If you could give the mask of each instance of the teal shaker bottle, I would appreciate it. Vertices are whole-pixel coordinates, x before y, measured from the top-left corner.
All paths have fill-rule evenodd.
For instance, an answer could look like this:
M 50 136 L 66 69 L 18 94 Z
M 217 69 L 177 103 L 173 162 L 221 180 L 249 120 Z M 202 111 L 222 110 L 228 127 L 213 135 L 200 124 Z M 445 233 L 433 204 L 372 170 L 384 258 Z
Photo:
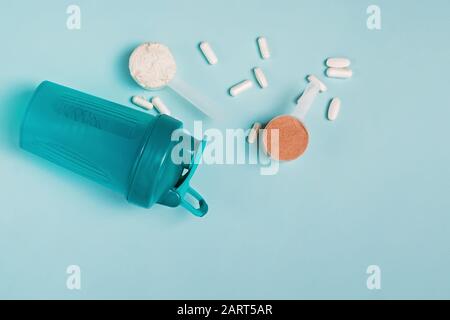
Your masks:
M 185 134 L 185 138 L 196 143 L 188 143 L 191 147 L 182 149 L 183 157 L 186 161 L 172 161 L 172 151 L 180 142 L 172 138 L 172 133 L 182 128 L 182 122 L 165 115 L 155 116 L 83 93 L 51 82 L 45 81 L 37 88 L 27 110 L 21 129 L 21 147 L 26 150 L 100 183 L 125 195 L 128 201 L 142 207 L 149 208 L 156 203 L 171 207 L 182 206 L 195 215 L 201 217 L 207 213 L 208 207 L 205 201 L 189 184 L 199 162 L 205 145 L 204 141 L 199 141 Z

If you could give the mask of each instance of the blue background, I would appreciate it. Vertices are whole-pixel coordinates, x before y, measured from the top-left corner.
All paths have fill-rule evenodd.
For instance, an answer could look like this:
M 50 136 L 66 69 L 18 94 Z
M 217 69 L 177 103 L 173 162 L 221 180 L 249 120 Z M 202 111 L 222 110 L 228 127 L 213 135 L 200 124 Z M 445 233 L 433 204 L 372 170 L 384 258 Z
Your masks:
M 450 214 L 450 128 L 449 61 L 450 2 L 445 0 L 425 1 L 243 1 L 239 0 L 217 1 L 33 1 L 1 0 L 0 5 L 0 235 L 0 298 L 297 298 L 450 298 L 450 252 L 449 248 Z M 323 74 L 325 57 L 343 55 L 352 58 L 355 77 L 348 81 L 326 79 L 330 91 L 320 96 L 307 119 L 312 139 L 308 155 L 296 162 L 282 165 L 276 176 L 260 176 L 258 165 L 201 166 L 192 183 L 208 200 L 211 210 L 206 219 L 196 219 L 182 209 L 155 208 L 147 210 L 131 206 L 119 195 L 18 149 L 20 121 L 31 93 L 40 81 L 47 79 L 127 105 L 132 95 L 143 93 L 127 75 L 127 57 L 134 46 L 146 41 L 159 41 L 168 45 L 175 54 L 179 68 L 178 76 L 224 107 L 224 117 L 204 126 L 209 127 L 247 128 L 255 120 L 265 121 L 292 108 L 294 100 L 306 84 L 304 77 L 309 73 Z M 262 66 L 271 82 L 267 90 L 254 89 L 234 99 L 225 94 L 230 85 L 251 76 L 251 67 Z M 173 111 L 190 128 L 201 116 L 163 91 Z M 81 6 L 82 28 L 78 32 L 66 29 L 66 7 L 72 3 Z M 66 288 L 67 265 L 80 265 L 82 272 L 82 291 L 71 291 Z M 213 67 L 207 65 L 196 47 L 201 39 L 211 42 L 221 62 Z M 366 289 L 367 266 L 380 265 L 382 272 L 382 289 L 376 292 Z M 368 31 L 366 8 L 374 3 L 381 7 L 382 31 Z M 334 124 L 325 120 L 326 104 L 335 95 L 344 101 L 339 119 Z M 258 56 L 255 38 L 265 34 L 271 47 L 272 59 L 263 62 Z

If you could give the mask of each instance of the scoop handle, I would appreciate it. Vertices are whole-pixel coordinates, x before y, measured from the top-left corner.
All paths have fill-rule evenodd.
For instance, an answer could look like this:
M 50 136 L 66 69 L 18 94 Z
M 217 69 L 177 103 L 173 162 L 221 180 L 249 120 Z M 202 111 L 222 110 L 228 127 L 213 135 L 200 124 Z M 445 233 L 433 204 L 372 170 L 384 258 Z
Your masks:
M 203 152 L 206 146 L 206 140 L 202 140 L 198 149 L 194 157 L 189 169 L 180 185 L 176 190 L 176 192 L 180 197 L 180 205 L 189 211 L 194 215 L 198 217 L 202 217 L 206 215 L 208 211 L 208 206 L 206 202 L 202 196 L 195 190 L 190 186 L 190 182 L 193 176 L 193 175 L 201 161 Z
M 311 82 L 308 85 L 299 99 L 297 103 L 297 105 L 292 114 L 295 117 L 303 122 L 313 103 L 318 94 L 319 94 L 320 90 L 319 86 Z
M 211 101 L 192 87 L 187 83 L 183 81 L 178 78 L 174 78 L 167 87 L 170 89 L 181 97 L 190 104 L 209 118 L 213 119 L 217 118 L 221 109 L 217 106 Z
M 202 196 L 195 190 L 193 188 L 189 187 L 181 201 L 181 206 L 183 207 L 189 211 L 194 215 L 198 217 L 202 217 L 206 215 L 208 211 L 208 206 L 206 202 Z M 196 207 L 192 202 L 194 201 L 188 201 L 187 198 L 188 197 L 197 202 L 197 203 Z

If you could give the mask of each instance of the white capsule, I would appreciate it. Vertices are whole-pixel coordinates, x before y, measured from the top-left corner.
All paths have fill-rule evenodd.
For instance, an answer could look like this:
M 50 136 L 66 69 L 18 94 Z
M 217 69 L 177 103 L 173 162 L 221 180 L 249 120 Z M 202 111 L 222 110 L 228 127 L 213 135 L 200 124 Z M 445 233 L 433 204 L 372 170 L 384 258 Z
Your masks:
M 249 80 L 245 80 L 231 87 L 229 91 L 230 95 L 234 97 L 252 88 L 253 87 L 253 83 Z
M 131 101 L 132 101 L 133 104 L 147 110 L 152 110 L 154 106 L 153 105 L 152 103 L 143 97 L 141 96 L 133 96 Z
M 268 81 L 262 69 L 257 67 L 253 69 L 255 77 L 260 87 L 263 88 L 263 89 L 268 87 Z
M 160 97 L 156 96 L 154 97 L 153 97 L 151 102 L 158 111 L 158 112 L 162 114 L 171 115 L 171 113 L 167 106 L 165 104 Z
M 256 122 L 251 129 L 247 138 L 247 140 L 249 144 L 254 144 L 256 141 L 257 143 L 258 135 L 258 134 L 263 124 Z
M 218 63 L 218 59 L 217 56 L 213 50 L 211 46 L 208 42 L 201 42 L 200 44 L 200 48 L 203 54 L 210 65 L 214 65 Z
M 347 79 L 352 77 L 353 75 L 353 73 L 351 69 L 347 68 L 328 68 L 326 72 L 327 76 L 330 78 L 334 78 Z
M 261 57 L 264 59 L 269 59 L 271 55 L 270 56 L 270 51 L 267 40 L 265 37 L 259 37 L 257 40 Z
M 333 98 L 330 103 L 328 110 L 328 119 L 331 121 L 335 121 L 337 118 L 339 114 L 341 106 L 341 100 L 338 98 Z
M 326 62 L 326 65 L 331 68 L 347 68 L 351 65 L 351 61 L 349 59 L 345 58 L 328 58 Z

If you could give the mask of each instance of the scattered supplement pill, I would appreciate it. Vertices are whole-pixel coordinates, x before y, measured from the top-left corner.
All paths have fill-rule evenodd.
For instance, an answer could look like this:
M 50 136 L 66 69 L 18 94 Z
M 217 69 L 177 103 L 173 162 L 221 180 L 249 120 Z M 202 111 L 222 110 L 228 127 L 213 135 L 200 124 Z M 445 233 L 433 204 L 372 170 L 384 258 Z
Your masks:
M 254 144 L 258 139 L 258 135 L 260 128 L 261 130 L 262 124 L 257 122 L 252 126 L 252 127 L 247 138 L 248 143 L 250 144 Z
M 270 52 L 267 40 L 265 37 L 259 37 L 257 40 L 260 52 L 261 57 L 264 59 L 269 59 L 270 57 Z
M 327 76 L 330 78 L 334 78 L 347 79 L 352 77 L 353 73 L 351 69 L 347 68 L 328 68 L 326 72 Z
M 328 58 L 326 62 L 326 65 L 331 68 L 348 68 L 351 64 L 350 60 L 346 58 Z
M 253 87 L 253 83 L 249 80 L 245 80 L 231 87 L 229 91 L 230 95 L 234 97 L 252 88 Z
M 131 101 L 132 101 L 133 104 L 147 110 L 152 110 L 154 106 L 153 105 L 153 104 L 142 96 L 133 96 Z
M 341 100 L 338 98 L 333 98 L 330 103 L 328 110 L 328 119 L 331 121 L 335 121 L 337 118 L 338 117 L 341 106 Z
M 263 89 L 268 87 L 268 81 L 262 69 L 257 67 L 253 69 L 255 77 L 260 87 L 263 88 Z
M 158 111 L 162 114 L 171 115 L 171 113 L 167 106 L 165 104 L 160 97 L 156 96 L 154 97 L 153 97 L 151 102 Z
M 218 63 L 218 59 L 217 56 L 213 50 L 211 46 L 208 42 L 201 42 L 200 44 L 200 48 L 203 54 L 210 65 L 214 65 Z

